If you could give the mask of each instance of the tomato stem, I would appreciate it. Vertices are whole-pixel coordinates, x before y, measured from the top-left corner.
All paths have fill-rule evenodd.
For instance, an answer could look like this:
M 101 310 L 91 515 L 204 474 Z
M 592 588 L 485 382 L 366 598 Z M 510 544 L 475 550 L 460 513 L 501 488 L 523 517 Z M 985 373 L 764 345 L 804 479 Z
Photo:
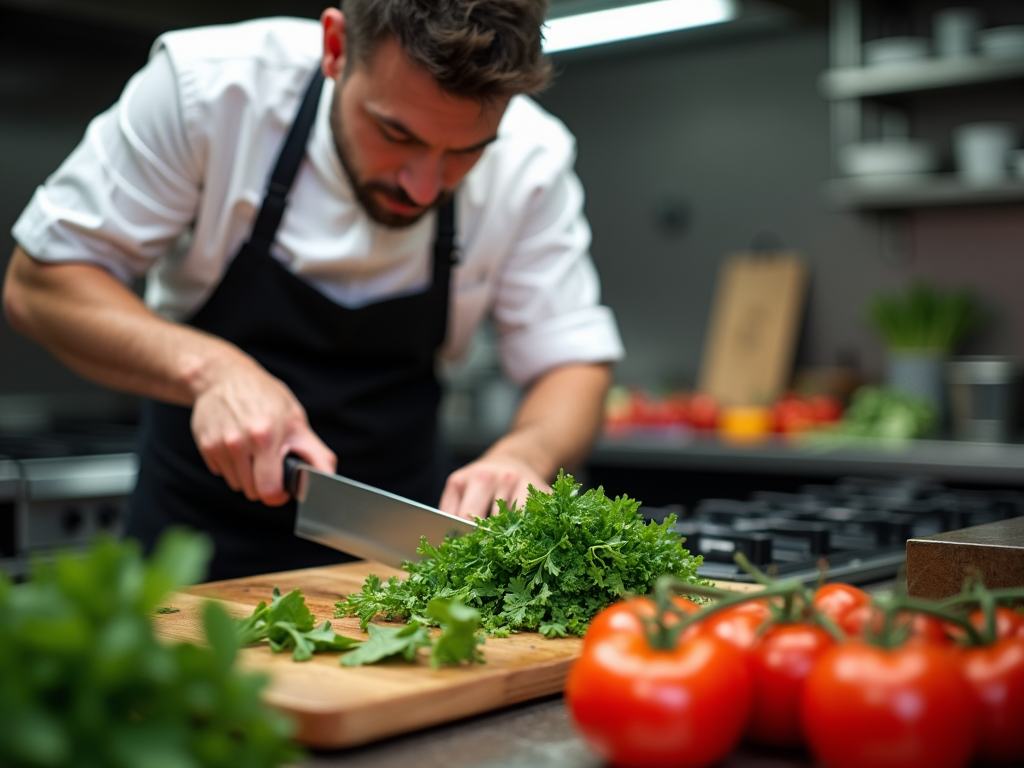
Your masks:
M 880 632 L 876 634 L 870 633 L 870 628 L 865 634 L 874 644 L 887 649 L 895 647 L 905 640 L 908 629 L 897 624 L 895 620 L 900 613 L 918 613 L 932 616 L 946 622 L 954 624 L 963 629 L 970 645 L 976 645 L 982 642 L 981 636 L 974 627 L 966 618 L 950 612 L 943 604 L 911 598 L 905 595 L 900 595 L 895 597 L 875 599 L 875 603 L 882 612 L 883 624 Z
M 678 643 L 678 639 L 689 627 L 711 615 L 748 601 L 798 594 L 803 588 L 799 581 L 791 580 L 776 583 L 756 592 L 742 593 L 684 582 L 670 575 L 660 577 L 655 587 L 656 615 L 651 619 L 645 619 L 648 640 L 653 648 L 671 649 Z M 696 595 L 716 598 L 715 602 L 704 606 L 696 613 L 686 613 L 674 605 L 671 600 L 672 593 Z M 669 628 L 665 621 L 666 615 L 673 615 L 681 621 Z

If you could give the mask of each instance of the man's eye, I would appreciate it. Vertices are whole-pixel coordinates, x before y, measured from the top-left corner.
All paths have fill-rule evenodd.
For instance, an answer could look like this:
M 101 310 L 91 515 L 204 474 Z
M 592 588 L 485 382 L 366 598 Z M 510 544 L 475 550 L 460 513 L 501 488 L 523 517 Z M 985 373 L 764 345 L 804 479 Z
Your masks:
M 392 143 L 402 144 L 406 144 L 411 141 L 408 137 L 401 134 L 394 133 L 386 128 L 382 127 L 380 130 L 383 137 L 388 141 Z

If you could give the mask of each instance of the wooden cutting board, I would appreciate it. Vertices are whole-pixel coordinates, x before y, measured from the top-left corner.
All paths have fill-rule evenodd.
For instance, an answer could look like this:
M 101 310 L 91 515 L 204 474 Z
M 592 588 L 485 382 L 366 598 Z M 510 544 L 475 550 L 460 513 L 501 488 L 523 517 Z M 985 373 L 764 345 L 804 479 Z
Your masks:
M 483 648 L 487 664 L 431 670 L 425 651 L 414 666 L 400 662 L 353 668 L 341 667 L 338 653 L 317 654 L 308 662 L 294 663 L 290 653 L 274 654 L 266 644 L 241 649 L 240 664 L 245 670 L 265 672 L 272 679 L 264 699 L 295 718 L 298 741 L 316 748 L 336 748 L 353 746 L 560 692 L 570 665 L 579 654 L 582 641 L 574 637 L 549 640 L 532 632 L 501 638 L 488 638 Z M 156 634 L 171 640 L 202 641 L 201 607 L 206 598 L 220 601 L 228 612 L 237 617 L 248 616 L 261 600 L 270 601 L 275 585 L 283 594 L 299 587 L 318 623 L 328 618 L 337 633 L 365 640 L 356 618 L 333 619 L 335 601 L 360 588 L 369 572 L 384 578 L 403 573 L 377 563 L 357 562 L 202 584 L 171 595 L 165 603 L 180 612 L 155 616 Z

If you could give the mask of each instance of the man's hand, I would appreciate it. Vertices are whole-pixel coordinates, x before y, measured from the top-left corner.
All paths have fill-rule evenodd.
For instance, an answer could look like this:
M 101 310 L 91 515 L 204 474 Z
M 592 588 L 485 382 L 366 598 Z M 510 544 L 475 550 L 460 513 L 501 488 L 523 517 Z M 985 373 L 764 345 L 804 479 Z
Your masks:
M 530 484 L 542 491 L 551 491 L 543 476 L 523 461 L 508 457 L 489 458 L 485 456 L 451 474 L 447 481 L 439 506 L 442 511 L 465 518 L 485 517 L 497 511 L 496 499 L 503 499 L 510 505 L 516 500 L 520 509 L 525 502 Z
M 442 511 L 465 518 L 484 517 L 496 510 L 495 500 L 518 501 L 520 507 L 525 503 L 528 484 L 542 491 L 550 491 L 549 483 L 561 468 L 570 469 L 583 460 L 601 424 L 605 396 L 611 380 L 611 367 L 604 364 L 570 364 L 552 370 L 542 376 L 530 387 L 521 404 L 511 431 L 476 461 L 454 472 L 448 479 L 439 506 Z
M 334 473 L 336 466 L 336 456 L 311 430 L 304 409 L 287 386 L 254 363 L 234 361 L 222 367 L 197 396 L 194 404 L 191 423 L 197 445 L 210 471 L 222 477 L 233 490 L 240 491 L 251 501 L 260 501 L 273 507 L 283 504 L 290 499 L 283 482 L 283 459 L 289 453 L 294 453 L 319 470 Z
M 229 486 L 269 505 L 280 505 L 288 499 L 283 487 L 283 459 L 291 451 L 321 471 L 334 471 L 336 458 L 310 429 L 305 412 L 289 389 L 234 345 L 193 328 L 165 320 L 152 313 L 133 292 L 100 267 L 81 263 L 50 264 L 36 260 L 17 247 L 8 268 L 3 295 L 5 313 L 11 327 L 42 344 L 77 373 L 109 387 L 193 408 L 192 431 L 209 470 L 224 477 Z

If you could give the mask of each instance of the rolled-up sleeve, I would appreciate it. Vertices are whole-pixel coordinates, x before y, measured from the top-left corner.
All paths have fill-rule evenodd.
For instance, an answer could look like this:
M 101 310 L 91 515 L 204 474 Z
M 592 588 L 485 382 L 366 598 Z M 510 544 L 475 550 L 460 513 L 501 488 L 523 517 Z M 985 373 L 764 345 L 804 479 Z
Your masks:
M 175 76 L 167 54 L 159 50 L 145 67 L 130 80 L 118 102 L 91 122 L 81 143 L 35 193 L 11 231 L 14 238 L 23 249 L 37 259 L 50 262 L 90 262 L 103 267 L 125 283 L 144 273 L 188 227 L 194 218 L 200 191 L 201 172 L 185 132 Z
M 616 362 L 625 354 L 612 309 L 600 304 L 600 281 L 589 252 L 591 232 L 583 212 L 584 195 L 582 185 L 572 168 L 574 152 L 570 143 L 552 168 L 550 153 L 536 164 L 536 178 L 525 172 L 522 181 L 530 186 L 524 224 L 501 271 L 493 311 L 498 337 L 499 354 L 507 377 L 523 385 L 556 367 L 573 363 Z

